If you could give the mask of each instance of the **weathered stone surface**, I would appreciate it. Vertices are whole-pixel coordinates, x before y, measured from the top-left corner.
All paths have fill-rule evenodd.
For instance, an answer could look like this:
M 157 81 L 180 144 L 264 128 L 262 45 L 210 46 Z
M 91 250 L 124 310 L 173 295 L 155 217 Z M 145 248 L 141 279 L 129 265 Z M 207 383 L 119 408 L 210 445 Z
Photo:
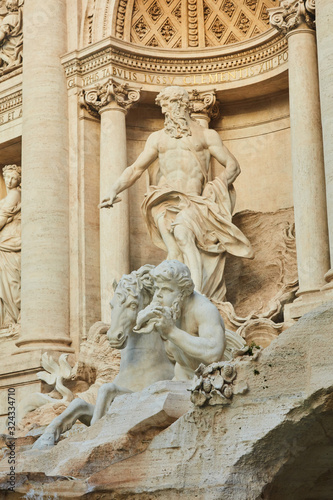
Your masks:
M 57 492 L 60 498 L 101 498 L 102 494 L 111 499 L 149 499 L 250 500 L 261 499 L 280 500 L 317 500 L 330 498 L 332 483 L 331 467 L 333 454 L 333 373 L 331 361 L 333 356 L 332 333 L 333 304 L 328 304 L 305 316 L 291 328 L 284 332 L 254 360 L 248 355 L 237 360 L 237 379 L 247 381 L 250 391 L 240 396 L 235 394 L 231 405 L 224 407 L 193 408 L 170 425 L 177 415 L 169 410 L 167 393 L 152 394 L 152 387 L 140 393 L 122 396 L 115 401 L 112 413 L 82 434 L 62 442 L 50 452 L 27 453 L 19 460 L 18 491 L 25 492 L 30 488 L 50 495 Z M 161 402 L 152 413 L 148 403 L 155 397 Z M 69 481 L 64 475 L 77 477 L 76 481 Z M 133 408 L 124 418 L 123 409 Z M 138 415 L 137 410 L 143 404 Z

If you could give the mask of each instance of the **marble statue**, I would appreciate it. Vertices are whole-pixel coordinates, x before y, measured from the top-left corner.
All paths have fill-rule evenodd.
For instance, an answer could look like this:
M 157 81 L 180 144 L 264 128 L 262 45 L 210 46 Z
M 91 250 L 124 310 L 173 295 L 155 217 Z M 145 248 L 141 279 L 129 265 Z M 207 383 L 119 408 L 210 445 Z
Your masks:
M 0 327 L 8 326 L 19 321 L 21 305 L 21 193 L 20 189 L 21 177 L 21 167 L 14 165 L 8 165 L 3 168 L 3 174 L 7 191 L 7 196 L 0 201 Z
M 170 358 L 176 360 L 174 380 L 191 380 L 200 363 L 208 364 L 221 360 L 226 346 L 225 327 L 222 319 L 217 309 L 208 298 L 195 291 L 189 268 L 184 264 L 176 260 L 168 260 L 163 262 L 150 272 L 154 280 L 154 295 L 151 303 L 139 313 L 135 330 L 142 335 L 153 332 L 158 332 L 165 341 L 165 348 Z
M 117 286 L 110 304 L 112 311 L 111 326 L 107 333 L 110 344 L 114 348 L 122 350 L 121 360 L 119 372 L 113 382 L 103 384 L 98 391 L 96 406 L 79 398 L 73 400 L 62 414 L 55 418 L 46 429 L 44 433 L 34 444 L 34 448 L 41 449 L 54 445 L 59 439 L 62 433 L 71 428 L 78 419 L 86 425 L 91 425 L 105 415 L 115 397 L 122 394 L 139 391 L 160 380 L 171 380 L 174 373 L 174 365 L 168 358 L 166 354 L 163 341 L 158 332 L 148 335 L 140 335 L 133 331 L 139 311 L 145 308 L 152 301 L 153 283 L 150 272 L 154 266 L 144 265 L 138 271 L 134 271 L 129 275 L 124 275 Z
M 21 5 L 23 4 L 23 1 L 15 0 L 7 0 L 5 5 L 8 12 L 4 17 L 0 26 L 0 70 L 9 67 L 18 65 L 22 62 L 23 42 L 23 35 L 22 26 L 23 18 Z
M 142 205 L 143 214 L 152 240 L 157 246 L 166 250 L 168 260 L 178 259 L 189 267 L 196 290 L 220 302 L 225 299 L 224 269 L 226 252 L 240 257 L 253 258 L 253 253 L 250 243 L 240 230 L 232 222 L 232 214 L 235 203 L 235 193 L 233 184 L 240 172 L 240 168 L 236 159 L 223 144 L 217 132 L 211 129 L 206 129 L 189 116 L 189 95 L 184 88 L 174 86 L 165 88 L 156 98 L 156 102 L 160 105 L 165 116 L 164 128 L 151 134 L 146 142 L 144 150 L 133 164 L 127 168 L 111 188 L 110 194 L 101 201 L 100 208 L 108 208 L 121 199 L 117 195 L 133 185 L 148 168 L 150 185 Z M 208 181 L 209 167 L 211 156 L 226 168 L 212 181 Z M 158 158 L 158 165 L 152 165 Z

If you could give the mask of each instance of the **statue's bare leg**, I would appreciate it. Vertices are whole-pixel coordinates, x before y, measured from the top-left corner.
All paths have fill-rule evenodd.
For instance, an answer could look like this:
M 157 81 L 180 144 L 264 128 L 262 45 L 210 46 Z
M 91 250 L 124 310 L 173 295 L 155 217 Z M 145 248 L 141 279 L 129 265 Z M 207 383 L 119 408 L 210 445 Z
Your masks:
M 162 238 L 167 248 L 168 252 L 167 260 L 177 260 L 183 263 L 183 258 L 182 253 L 179 248 L 176 242 L 174 237 L 167 228 L 164 219 L 164 215 L 160 215 L 156 222 Z
M 63 433 L 70 429 L 78 419 L 87 426 L 90 425 L 94 409 L 93 405 L 78 398 L 72 401 L 63 413 L 54 419 L 47 427 L 44 432 L 34 444 L 32 449 L 44 449 L 55 445 L 58 441 L 62 433 Z
M 104 383 L 98 391 L 96 403 L 92 419 L 91 420 L 91 425 L 92 425 L 106 414 L 111 404 L 116 396 L 133 392 L 127 389 L 122 388 L 113 383 Z
M 196 245 L 195 241 L 195 237 L 191 230 L 184 225 L 176 222 L 174 228 L 174 234 L 177 244 L 182 252 L 184 257 L 184 262 L 189 268 L 191 272 L 191 276 L 195 286 L 195 290 L 201 292 L 202 282 L 202 265 L 200 253 Z

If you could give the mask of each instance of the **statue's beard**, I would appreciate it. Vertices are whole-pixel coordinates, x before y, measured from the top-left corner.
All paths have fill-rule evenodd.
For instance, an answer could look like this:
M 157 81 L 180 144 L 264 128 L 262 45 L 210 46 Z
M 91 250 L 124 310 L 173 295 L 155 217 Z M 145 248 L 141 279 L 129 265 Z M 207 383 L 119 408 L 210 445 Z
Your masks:
M 183 296 L 181 293 L 174 301 L 171 306 L 172 316 L 173 320 L 176 321 L 181 318 L 181 307 L 183 300 Z
M 180 138 L 184 136 L 188 136 L 192 134 L 191 133 L 190 127 L 186 118 L 181 109 L 181 112 L 173 110 L 174 111 L 166 111 L 165 115 L 165 119 L 164 128 L 165 132 L 174 138 Z

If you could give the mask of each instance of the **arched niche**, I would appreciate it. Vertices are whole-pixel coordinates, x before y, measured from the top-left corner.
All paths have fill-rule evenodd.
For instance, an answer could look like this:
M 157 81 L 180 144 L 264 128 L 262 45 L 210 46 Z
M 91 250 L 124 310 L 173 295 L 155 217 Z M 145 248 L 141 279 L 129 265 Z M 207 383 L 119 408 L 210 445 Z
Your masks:
M 82 47 L 111 36 L 139 46 L 154 47 L 162 49 L 177 49 L 215 47 L 230 45 L 251 39 L 264 33 L 270 29 L 267 9 L 278 5 L 278 0 L 86 0 L 83 19 L 81 38 Z

